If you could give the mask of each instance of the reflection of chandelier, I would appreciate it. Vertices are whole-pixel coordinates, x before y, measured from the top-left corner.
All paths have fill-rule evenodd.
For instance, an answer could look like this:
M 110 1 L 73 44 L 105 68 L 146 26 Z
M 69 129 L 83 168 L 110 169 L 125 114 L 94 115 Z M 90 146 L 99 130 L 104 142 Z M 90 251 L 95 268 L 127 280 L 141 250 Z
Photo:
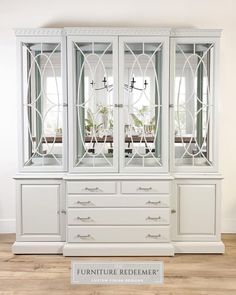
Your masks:
M 146 90 L 148 83 L 145 79 L 144 82 L 144 87 L 142 88 L 138 88 L 133 85 L 136 83 L 136 82 L 134 78 L 134 76 L 130 82 L 130 85 L 126 84 L 124 84 L 125 91 L 126 90 L 132 92 L 134 90 L 142 91 Z M 102 81 L 102 82 L 104 85 L 102 87 L 98 88 L 94 88 L 95 84 L 96 83 L 92 80 L 90 84 L 92 85 L 93 89 L 98 91 L 101 90 L 105 89 L 109 92 L 111 92 L 113 89 L 113 84 L 109 85 L 107 80 L 105 76 Z

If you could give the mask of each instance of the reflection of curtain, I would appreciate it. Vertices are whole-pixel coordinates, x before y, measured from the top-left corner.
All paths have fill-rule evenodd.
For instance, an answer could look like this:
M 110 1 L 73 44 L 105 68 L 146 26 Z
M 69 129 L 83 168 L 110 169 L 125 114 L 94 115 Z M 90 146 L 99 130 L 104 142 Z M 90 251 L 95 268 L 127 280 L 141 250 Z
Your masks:
M 155 68 L 157 76 L 158 82 L 158 86 L 156 80 L 155 81 L 155 104 L 162 104 L 162 50 L 160 50 L 156 52 L 155 57 Z M 156 124 L 156 122 L 159 120 L 159 126 L 156 126 L 157 131 L 157 138 L 155 144 L 155 156 L 158 158 L 162 157 L 161 156 L 161 143 L 162 123 L 162 107 L 159 106 L 155 108 L 155 126 Z M 160 92 L 159 103 L 158 100 L 158 88 L 159 85 L 159 94 Z M 159 119 L 158 117 L 158 107 L 160 111 L 159 114 Z
M 198 59 L 198 63 L 200 63 L 197 72 L 197 98 L 198 96 L 197 103 L 197 141 L 200 148 L 202 147 L 203 141 L 203 129 L 202 131 L 203 124 L 202 120 L 203 120 L 202 104 L 203 100 L 203 64 L 200 59 L 199 57 Z M 199 52 L 198 54 L 201 58 L 203 56 L 203 52 Z
M 84 63 L 84 58 L 82 54 L 79 50 L 76 50 L 76 101 L 78 105 L 80 105 L 84 103 L 85 99 L 84 96 L 85 95 L 84 90 L 84 66 L 82 69 L 83 61 Z M 80 113 L 78 114 L 77 112 L 77 129 L 76 127 L 77 133 L 77 152 L 78 158 L 81 158 L 85 152 L 82 140 L 80 140 L 85 138 L 85 111 L 84 104 L 83 107 L 79 107 L 76 111 Z M 79 115 L 79 119 L 78 121 L 78 117 Z M 81 74 L 81 79 L 80 77 Z
M 41 67 L 40 62 L 41 64 L 39 52 L 40 53 L 41 52 L 36 51 L 35 54 L 37 56 L 36 59 L 38 65 L 39 66 L 35 65 L 35 95 L 34 99 L 36 99 L 37 97 L 36 105 L 35 105 L 37 112 L 35 112 L 35 119 L 36 124 L 35 128 L 36 136 L 36 148 L 39 144 L 38 150 L 41 153 L 43 153 L 43 149 L 42 142 L 40 144 L 40 142 L 42 134 L 43 129 L 42 122 L 40 115 L 43 116 L 43 112 L 42 114 L 43 108 L 43 93 L 41 87 L 42 87 L 41 82 L 41 77 L 40 72 L 38 67 Z
M 208 50 L 207 55 L 207 90 L 206 97 L 207 95 L 206 104 L 210 106 L 212 103 L 212 101 L 210 101 L 209 92 L 208 94 L 208 89 L 210 89 L 211 85 L 210 86 L 211 77 L 210 72 L 211 74 L 211 50 Z M 207 150 L 207 154 L 206 156 L 209 161 L 210 159 L 210 144 L 211 146 L 210 139 L 210 128 L 211 120 L 209 123 L 209 126 L 206 126 L 207 130 L 206 131 L 206 136 Z M 207 107 L 206 116 L 206 118 L 208 118 L 210 109 L 212 107 Z
M 32 133 L 33 125 L 32 127 L 33 122 L 32 115 L 33 110 L 29 105 L 31 104 L 32 100 L 31 86 L 32 82 L 29 78 L 31 66 L 31 56 L 29 52 L 27 50 L 27 81 L 29 81 L 27 96 L 27 110 L 28 122 L 29 126 L 27 126 L 28 128 L 28 156 L 30 159 L 33 153 L 32 148 L 32 142 L 30 136 L 30 134 L 34 134 Z

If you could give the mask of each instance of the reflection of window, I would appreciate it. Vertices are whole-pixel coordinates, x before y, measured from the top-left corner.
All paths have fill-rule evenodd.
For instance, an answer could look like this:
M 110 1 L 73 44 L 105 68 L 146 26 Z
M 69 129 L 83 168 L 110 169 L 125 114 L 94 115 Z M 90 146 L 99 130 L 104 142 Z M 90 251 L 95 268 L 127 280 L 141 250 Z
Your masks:
M 44 131 L 45 135 L 52 135 L 56 133 L 61 133 L 62 131 L 62 117 L 59 112 L 58 107 L 62 100 L 62 91 L 61 93 L 62 86 L 62 82 L 61 77 L 57 77 L 47 76 L 45 80 L 45 93 L 43 105 L 44 107 L 43 109 L 45 118 L 44 125 Z M 49 112 L 47 111 L 50 110 Z
M 181 134 L 186 134 L 187 132 L 186 112 L 185 108 L 186 98 L 186 78 L 177 76 L 175 79 L 175 85 L 176 101 L 176 105 L 179 105 L 179 111 L 175 113 L 175 121 L 176 127 L 175 125 L 176 132 L 179 136 L 180 130 L 178 129 L 181 129 Z

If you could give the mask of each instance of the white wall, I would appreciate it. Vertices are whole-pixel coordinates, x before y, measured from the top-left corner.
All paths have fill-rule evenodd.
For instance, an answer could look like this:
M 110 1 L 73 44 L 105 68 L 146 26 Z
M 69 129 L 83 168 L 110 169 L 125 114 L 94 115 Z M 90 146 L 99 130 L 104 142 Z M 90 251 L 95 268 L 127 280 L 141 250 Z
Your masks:
M 15 211 L 14 190 L 12 178 L 16 171 L 17 154 L 16 109 L 16 78 L 15 41 L 12 28 L 21 27 L 47 27 L 80 26 L 162 26 L 208 28 L 223 28 L 221 47 L 220 75 L 221 73 L 220 90 L 221 103 L 220 108 L 221 113 L 220 136 L 219 140 L 220 148 L 220 161 L 221 171 L 225 178 L 223 184 L 223 232 L 236 232 L 236 175 L 235 171 L 236 163 L 236 96 L 235 92 L 236 76 L 235 72 L 236 66 L 236 18 L 235 14 L 236 8 L 236 0 L 230 0 L 139 0 L 69 0 L 65 1 L 55 0 L 43 0 L 39 1 L 29 0 L 14 1 L 0 0 L 0 7 L 0 232 L 7 231 L 14 231 L 14 221 Z

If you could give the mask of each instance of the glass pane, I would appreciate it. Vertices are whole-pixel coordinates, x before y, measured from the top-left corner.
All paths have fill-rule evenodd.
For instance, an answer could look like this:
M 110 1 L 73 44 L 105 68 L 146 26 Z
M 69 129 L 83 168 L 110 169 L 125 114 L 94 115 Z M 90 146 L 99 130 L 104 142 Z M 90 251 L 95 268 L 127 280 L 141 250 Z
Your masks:
M 162 166 L 161 152 L 161 131 L 162 109 L 162 101 L 161 92 L 162 79 L 161 75 L 162 71 L 162 44 L 158 43 L 125 43 L 124 51 L 124 115 L 125 153 L 125 167 L 158 167 Z
M 113 166 L 113 109 L 114 105 L 113 96 L 113 90 L 112 43 L 92 42 L 74 43 L 74 54 L 76 66 L 76 70 L 75 74 L 76 80 L 76 108 L 77 124 L 76 145 L 77 151 L 75 163 L 75 167 L 109 167 Z
M 211 89 L 211 79 L 213 71 L 212 62 L 214 51 L 213 44 L 177 44 L 176 49 L 175 80 L 175 155 L 176 165 L 181 166 L 185 165 L 194 166 L 212 166 L 212 133 L 211 129 L 212 127 L 211 120 L 212 116 L 213 104 Z
M 62 120 L 62 89 L 61 66 L 61 45 L 53 43 L 23 43 L 22 51 L 23 55 L 23 96 L 24 104 L 23 108 L 24 114 L 24 166 L 62 166 L 62 131 L 63 127 Z

